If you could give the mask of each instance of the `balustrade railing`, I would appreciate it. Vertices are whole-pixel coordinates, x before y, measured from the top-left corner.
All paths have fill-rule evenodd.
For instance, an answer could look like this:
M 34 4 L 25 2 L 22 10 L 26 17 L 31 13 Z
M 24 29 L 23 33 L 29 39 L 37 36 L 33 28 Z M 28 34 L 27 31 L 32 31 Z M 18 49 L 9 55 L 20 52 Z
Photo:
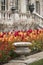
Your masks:
M 43 17 L 37 13 L 35 12 L 33 13 L 35 21 L 38 23 L 43 23 Z
M 15 16 L 16 15 L 16 17 L 19 17 L 19 19 L 21 19 L 21 20 L 27 20 L 27 18 L 30 16 L 28 15 L 29 13 L 20 13 L 20 12 L 15 12 L 14 14 L 11 11 L 0 11 L 0 19 L 4 19 L 5 21 L 6 19 L 12 19 L 12 17 L 13 15 Z M 15 14 L 15 15 L 14 15 Z M 17 18 L 16 19 L 17 19 Z
M 24 21 L 24 23 L 29 23 L 33 21 L 34 18 L 34 22 L 38 23 L 39 24 L 43 24 L 43 17 L 39 15 L 39 14 L 35 12 L 32 14 L 28 13 L 30 12 L 26 13 L 16 12 L 14 14 L 10 11 L 0 11 L 0 19 L 3 23 L 4 20 L 4 22 L 8 21 L 6 22 L 11 21 L 14 23 L 14 22 L 18 22 L 19 20 L 19 22 Z
M 39 24 L 39 27 L 40 25 L 43 29 L 43 17 L 37 13 L 35 12 L 33 12 L 34 19 L 37 24 Z
M 1 31 L 3 31 L 3 30 L 6 31 L 7 29 L 9 31 L 14 29 L 14 30 L 28 30 L 28 29 L 37 29 L 38 28 L 38 25 L 40 26 L 41 28 L 43 28 L 43 17 L 41 16 L 38 13 L 32 13 L 32 14 L 30 12 L 27 12 L 27 13 L 15 12 L 14 14 L 11 11 L 0 11 L 0 23 L 3 23 L 3 25 L 4 27 L 1 26 Z M 10 24 L 10 25 L 4 25 L 4 24 Z M 39 24 L 37 25 L 37 24 Z M 4 29 L 2 30 L 2 29 Z

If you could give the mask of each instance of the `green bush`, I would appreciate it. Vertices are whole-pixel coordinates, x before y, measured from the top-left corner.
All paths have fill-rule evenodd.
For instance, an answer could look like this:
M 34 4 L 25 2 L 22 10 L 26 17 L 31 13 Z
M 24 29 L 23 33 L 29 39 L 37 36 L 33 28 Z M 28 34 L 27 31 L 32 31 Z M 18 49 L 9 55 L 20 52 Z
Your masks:
M 13 59 L 18 56 L 17 55 L 13 50 L 10 50 L 7 54 L 6 52 L 8 51 L 0 51 L 0 63 L 3 63 L 1 64 L 8 62 L 9 62 L 9 60 Z
M 34 40 L 36 41 L 32 41 L 31 50 L 34 51 L 42 51 L 43 49 L 43 42 L 39 40 Z

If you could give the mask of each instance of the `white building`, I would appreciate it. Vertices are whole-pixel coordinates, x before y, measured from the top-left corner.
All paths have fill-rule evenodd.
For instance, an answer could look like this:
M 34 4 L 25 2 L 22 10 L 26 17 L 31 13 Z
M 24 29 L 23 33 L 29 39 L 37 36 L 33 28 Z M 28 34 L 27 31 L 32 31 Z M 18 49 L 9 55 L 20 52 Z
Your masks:
M 39 13 L 38 18 L 41 18 L 42 20 L 43 16 L 42 18 L 43 14 L 43 0 L 0 0 L 0 21 L 2 19 L 3 20 L 4 18 L 4 22 L 6 19 L 6 21 L 10 18 L 14 18 L 12 16 L 13 16 L 11 10 L 12 7 L 16 7 L 16 11 L 17 9 L 20 13 L 24 14 L 25 13 L 26 14 L 29 10 L 29 4 L 34 4 L 34 11 L 38 13 L 38 15 Z M 23 14 L 21 17 L 22 19 Z M 11 15 L 11 17 L 9 16 Z M 36 14 L 36 16 L 37 16 L 37 15 Z

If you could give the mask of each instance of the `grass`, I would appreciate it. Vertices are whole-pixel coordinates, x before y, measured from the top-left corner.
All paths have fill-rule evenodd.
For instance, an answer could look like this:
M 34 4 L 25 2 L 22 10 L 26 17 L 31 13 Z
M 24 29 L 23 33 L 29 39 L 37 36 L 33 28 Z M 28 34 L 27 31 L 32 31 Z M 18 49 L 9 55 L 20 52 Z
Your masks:
M 28 65 L 43 65 L 43 59 L 40 60 L 35 62 L 34 62 Z

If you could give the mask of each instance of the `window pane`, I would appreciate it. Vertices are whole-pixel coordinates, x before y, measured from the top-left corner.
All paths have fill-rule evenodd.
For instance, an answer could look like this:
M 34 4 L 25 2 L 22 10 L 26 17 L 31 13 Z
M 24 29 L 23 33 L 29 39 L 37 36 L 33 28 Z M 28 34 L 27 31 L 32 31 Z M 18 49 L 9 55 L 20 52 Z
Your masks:
M 4 5 L 5 5 L 5 0 L 1 0 L 1 4 Z
M 40 14 L 40 2 L 38 1 L 36 1 L 36 12 Z
M 29 8 L 30 0 L 27 0 L 27 11 L 29 11 Z
M 1 10 L 5 11 L 3 10 L 5 10 L 5 6 L 1 6 Z
M 18 0 L 15 1 L 15 6 L 18 11 Z

